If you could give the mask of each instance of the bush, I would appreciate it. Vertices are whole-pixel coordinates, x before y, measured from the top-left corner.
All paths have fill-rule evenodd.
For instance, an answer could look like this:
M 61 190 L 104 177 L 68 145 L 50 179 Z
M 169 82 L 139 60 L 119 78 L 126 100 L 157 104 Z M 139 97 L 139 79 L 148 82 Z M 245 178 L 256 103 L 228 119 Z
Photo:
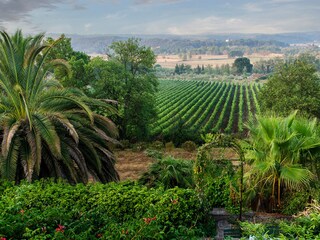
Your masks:
M 196 150 L 197 149 L 197 145 L 193 142 L 191 141 L 187 141 L 185 142 L 180 146 L 185 150 L 191 152 Z
M 311 199 L 318 200 L 320 200 L 320 194 L 318 186 L 315 186 L 318 188 L 311 188 L 308 192 L 307 190 L 303 191 L 295 192 L 296 191 L 291 192 L 287 191 L 284 195 L 284 199 L 282 209 L 282 213 L 289 215 L 293 215 L 304 210 L 311 202 Z
M 139 181 L 140 184 L 143 184 L 149 187 L 157 187 L 162 186 L 166 189 L 172 188 L 177 186 L 183 188 L 188 188 L 193 186 L 193 162 L 188 160 L 183 160 L 175 159 L 171 157 L 167 157 L 163 159 L 160 159 L 156 162 L 152 164 L 147 172 L 143 174 Z
M 320 207 L 319 203 L 315 201 L 314 203 L 309 206 L 306 210 L 302 212 L 291 222 L 287 221 L 277 221 L 276 224 L 279 228 L 279 236 L 274 236 L 280 239 L 320 239 Z M 247 237 L 251 235 L 256 237 L 256 239 L 269 239 L 272 233 L 268 228 L 268 224 L 242 222 L 244 223 L 240 223 L 241 227 L 243 231 L 243 235 Z
M 132 145 L 132 151 L 136 152 L 140 152 L 146 150 L 148 146 L 148 144 L 144 142 L 138 142 L 140 143 L 136 143 Z
M 156 159 L 162 159 L 163 157 L 163 152 L 162 152 L 158 150 L 151 149 L 147 149 L 145 152 L 145 154 L 149 157 Z
M 99 238 L 106 239 L 171 239 L 176 238 L 197 239 L 203 236 L 203 232 L 197 227 L 199 223 L 204 217 L 201 205 L 194 190 L 177 188 L 166 190 L 160 189 L 149 189 L 130 182 L 103 184 L 98 183 L 85 186 L 81 184 L 72 186 L 63 182 L 55 182 L 47 180 L 42 180 L 33 184 L 23 183 L 19 186 L 9 186 L 3 192 L 0 202 L 0 236 L 9 239 L 91 239 Z
M 157 150 L 162 150 L 164 146 L 164 144 L 160 141 L 155 141 L 151 143 L 149 147 L 149 148 Z
M 120 140 L 120 146 L 119 147 L 123 149 L 127 149 L 131 147 L 131 144 L 129 140 L 127 140 L 123 139 L 125 140 Z
M 168 150 L 173 150 L 175 147 L 174 143 L 171 141 L 169 143 L 168 141 L 165 145 L 165 149 Z

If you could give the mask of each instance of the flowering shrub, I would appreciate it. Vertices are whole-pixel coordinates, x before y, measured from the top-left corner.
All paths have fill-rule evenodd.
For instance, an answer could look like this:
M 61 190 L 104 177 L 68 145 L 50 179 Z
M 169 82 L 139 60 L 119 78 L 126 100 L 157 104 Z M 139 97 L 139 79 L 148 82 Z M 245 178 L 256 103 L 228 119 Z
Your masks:
M 81 184 L 73 186 L 63 182 L 56 183 L 48 180 L 41 180 L 32 184 L 22 183 L 18 186 L 10 186 L 4 189 L 0 201 L 0 239 L 134 239 L 161 239 L 184 238 L 190 239 L 202 237 L 203 233 L 198 227 L 204 215 L 196 194 L 194 190 L 177 188 L 166 190 L 161 188 L 155 189 L 144 187 L 131 182 L 103 184 L 98 183 L 85 186 Z

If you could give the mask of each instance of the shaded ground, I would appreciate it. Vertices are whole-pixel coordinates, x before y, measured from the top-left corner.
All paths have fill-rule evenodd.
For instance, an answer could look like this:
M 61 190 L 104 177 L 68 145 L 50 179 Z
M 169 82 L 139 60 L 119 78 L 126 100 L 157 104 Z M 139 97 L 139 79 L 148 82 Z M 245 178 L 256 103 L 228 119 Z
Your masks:
M 120 176 L 120 181 L 129 180 L 137 180 L 143 173 L 147 171 L 149 166 L 156 160 L 154 158 L 148 157 L 144 151 L 138 152 L 132 151 L 131 149 L 121 150 L 114 151 L 117 159 L 116 168 Z M 171 156 L 178 159 L 194 160 L 196 159 L 197 151 L 189 152 L 183 149 L 179 148 L 167 150 L 164 153 L 165 156 Z M 212 156 L 217 159 L 238 159 L 237 155 L 230 149 L 217 148 L 212 150 Z

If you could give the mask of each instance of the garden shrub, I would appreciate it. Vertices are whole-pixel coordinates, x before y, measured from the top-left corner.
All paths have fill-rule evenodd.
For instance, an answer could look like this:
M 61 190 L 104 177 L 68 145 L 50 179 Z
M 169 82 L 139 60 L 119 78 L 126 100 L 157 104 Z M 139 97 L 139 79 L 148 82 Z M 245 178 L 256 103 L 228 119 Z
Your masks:
M 297 215 L 295 219 L 292 221 L 278 220 L 275 225 L 279 226 L 279 236 L 274 236 L 280 239 L 320 239 L 320 205 L 316 200 L 304 211 Z M 255 236 L 255 239 L 270 239 L 267 237 L 273 236 L 268 232 L 271 230 L 268 230 L 268 224 L 256 223 L 243 222 L 239 224 L 241 225 L 242 231 L 244 237 Z
M 188 160 L 176 159 L 172 157 L 167 157 L 163 159 L 159 159 L 149 167 L 149 170 L 143 174 L 139 180 L 139 183 L 145 185 L 149 187 L 157 187 L 162 186 L 166 189 L 172 188 L 177 186 L 183 188 L 188 188 L 193 187 L 193 162 Z
M 146 150 L 148 146 L 148 144 L 144 142 L 139 142 L 132 145 L 132 151 L 136 152 L 140 152 Z
M 192 141 L 188 141 L 184 142 L 181 146 L 184 150 L 191 152 L 196 150 L 197 149 L 197 145 Z
M 156 159 L 162 159 L 163 157 L 163 152 L 158 150 L 152 149 L 147 149 L 145 152 L 145 154 L 149 157 Z
M 149 146 L 149 148 L 156 150 L 162 150 L 164 146 L 163 142 L 159 141 L 156 141 L 152 142 Z
M 195 190 L 174 188 L 169 190 L 148 188 L 131 182 L 103 184 L 98 183 L 86 185 L 79 184 L 72 186 L 64 182 L 54 182 L 50 180 L 41 180 L 31 184 L 24 182 L 18 186 L 5 185 L 1 184 L 4 189 L 0 202 L 0 236 L 9 239 L 93 239 L 97 238 L 106 239 L 195 239 L 203 236 L 203 231 L 198 226 L 205 216 Z
M 301 191 L 294 191 L 290 192 L 288 191 L 284 194 L 284 198 L 281 212 L 288 215 L 293 215 L 298 213 L 305 209 L 311 202 L 312 198 L 314 200 L 320 201 L 320 197 L 319 186 L 316 187 L 318 188 L 310 188 L 309 190 Z

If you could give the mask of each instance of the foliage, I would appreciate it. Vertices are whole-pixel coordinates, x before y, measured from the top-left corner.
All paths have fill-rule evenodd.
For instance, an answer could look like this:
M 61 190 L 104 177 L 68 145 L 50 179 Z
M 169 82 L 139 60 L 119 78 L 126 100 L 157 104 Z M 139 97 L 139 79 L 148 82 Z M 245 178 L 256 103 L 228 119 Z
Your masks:
M 122 65 L 118 62 L 111 60 L 107 61 L 99 57 L 95 57 L 85 66 L 86 76 L 88 82 L 90 82 L 90 87 L 87 91 L 89 95 L 97 98 L 112 99 L 116 99 L 121 105 L 123 102 L 123 96 L 125 93 L 123 78 L 125 77 L 125 72 Z
M 181 146 L 184 150 L 191 152 L 196 150 L 197 149 L 197 145 L 192 141 L 188 141 L 184 142 Z
M 71 74 L 67 75 L 64 68 L 59 67 L 55 68 L 54 71 L 55 77 L 66 87 L 76 87 L 87 93 L 87 88 L 89 85 L 88 79 L 86 73 L 85 66 L 90 62 L 90 57 L 86 54 L 82 52 L 74 51 L 71 45 L 71 38 L 67 38 L 63 33 L 57 42 L 52 38 L 50 37 L 45 40 L 48 45 L 54 44 L 56 46 L 50 50 L 47 57 L 47 61 L 51 61 L 55 59 L 61 59 L 67 61 L 70 67 Z
M 175 159 L 172 157 L 167 157 L 162 159 L 159 159 L 149 167 L 149 170 L 145 173 L 142 176 L 139 180 L 140 183 L 148 186 L 149 187 L 155 187 L 162 186 L 166 189 L 172 188 L 177 186 L 181 188 L 189 188 L 193 186 L 192 161 Z
M 124 71 L 123 74 L 123 102 L 121 107 L 122 121 L 122 132 L 124 137 L 134 140 L 139 140 L 148 138 L 149 134 L 148 126 L 154 119 L 156 115 L 155 106 L 155 92 L 156 94 L 158 84 L 157 79 L 153 73 L 153 66 L 156 61 L 156 57 L 151 49 L 140 45 L 140 41 L 137 39 L 131 38 L 126 41 L 113 42 L 110 48 L 113 52 L 112 59 L 116 62 L 122 65 Z
M 310 189 L 304 189 L 304 191 L 289 191 L 285 192 L 283 199 L 282 213 L 289 215 L 293 215 L 304 210 L 311 202 L 312 200 L 319 201 L 320 201 L 320 197 L 319 184 L 315 183 L 313 183 Z
M 242 74 L 244 70 L 245 69 L 247 73 L 251 73 L 252 71 L 253 66 L 250 62 L 250 59 L 249 59 L 245 57 L 239 57 L 241 58 L 236 58 L 233 64 L 233 65 L 236 69 L 237 74 Z
M 58 177 L 65 178 L 71 182 L 87 182 L 90 176 L 99 181 L 105 182 L 119 179 L 114 166 L 114 157 L 108 146 L 109 142 L 116 142 L 117 129 L 111 120 L 91 111 L 90 106 L 99 106 L 109 113 L 114 112 L 113 108 L 109 105 L 100 101 L 86 97 L 83 93 L 76 89 L 63 88 L 59 83 L 52 78 L 49 70 L 57 66 L 67 67 L 65 62 L 55 59 L 48 62 L 46 58 L 50 52 L 59 41 L 55 42 L 50 45 L 43 44 L 44 35 L 40 34 L 32 37 L 24 37 L 21 31 L 18 31 L 12 36 L 1 30 L 0 45 L 0 85 L 2 93 L 1 98 L 0 119 L 1 125 L 0 129 L 2 146 L 1 151 L 1 177 L 18 182 L 25 178 L 29 181 L 43 177 Z
M 152 148 L 147 148 L 145 152 L 147 156 L 155 159 L 162 159 L 163 157 L 163 152 L 159 150 Z
M 164 146 L 163 142 L 159 141 L 155 141 L 153 142 L 148 146 L 151 148 L 157 150 L 161 150 L 165 147 Z
M 173 150 L 175 147 L 174 143 L 171 141 L 166 143 L 165 144 L 165 149 L 171 151 L 169 150 Z
M 257 123 L 249 125 L 250 135 L 250 141 L 252 148 L 248 152 L 247 159 L 252 159 L 250 165 L 250 169 L 246 174 L 249 191 L 256 191 L 256 196 L 265 197 L 267 200 L 271 195 L 271 206 L 277 193 L 277 206 L 280 207 L 282 191 L 292 189 L 301 189 L 307 187 L 314 176 L 311 171 L 301 165 L 308 155 L 312 160 L 312 151 L 319 150 L 320 144 L 320 140 L 316 123 L 316 120 L 310 121 L 309 120 L 296 118 L 296 112 L 295 112 L 286 118 L 271 116 L 273 117 L 257 116 Z
M 297 59 L 299 60 L 292 61 L 288 63 L 278 64 L 277 69 L 267 83 L 264 85 L 259 94 L 259 100 L 261 103 L 261 107 L 263 111 L 273 111 L 284 116 L 295 110 L 299 110 L 299 114 L 310 116 L 320 117 L 320 81 L 315 69 L 314 65 L 303 59 Z
M 135 152 L 140 152 L 146 150 L 148 146 L 148 143 L 144 142 L 138 142 L 134 144 L 132 144 L 132 150 Z
M 80 184 L 72 186 L 63 182 L 56 183 L 47 180 L 45 181 L 37 181 L 33 184 L 23 183 L 19 186 L 10 187 L 5 190 L 0 201 L 0 236 L 12 239 L 92 239 L 171 239 L 178 238 L 197 239 L 203 236 L 201 228 L 204 215 L 196 194 L 193 190 L 176 188 L 167 190 L 160 189 L 149 189 L 129 182 L 118 184 L 90 184 L 86 186 Z
M 276 239 L 320 239 L 320 208 L 318 203 L 314 202 L 305 211 L 300 213 L 294 220 L 289 222 L 283 220 L 275 222 L 277 227 L 278 225 L 279 230 L 279 234 Z M 253 236 L 257 239 L 267 239 L 271 236 L 270 231 L 267 224 L 257 223 L 242 222 L 240 223 L 243 233 L 245 237 Z
M 231 161 L 224 159 L 212 159 L 210 151 L 215 147 L 227 147 L 229 148 L 237 144 L 235 140 L 229 136 L 223 135 L 217 135 L 213 138 L 213 141 L 205 144 L 198 148 L 197 158 L 194 165 L 194 178 L 196 186 L 196 190 L 198 193 L 200 199 L 203 203 L 205 208 L 209 210 L 215 207 L 223 207 L 232 212 L 238 212 L 239 208 L 239 182 L 241 178 L 241 172 L 234 169 Z
M 253 236 L 258 240 L 268 239 L 269 235 L 268 237 L 266 227 L 264 224 L 260 223 L 253 224 L 248 222 L 240 222 L 241 230 L 242 230 L 242 234 L 245 238 L 242 239 L 247 239 L 251 236 Z

